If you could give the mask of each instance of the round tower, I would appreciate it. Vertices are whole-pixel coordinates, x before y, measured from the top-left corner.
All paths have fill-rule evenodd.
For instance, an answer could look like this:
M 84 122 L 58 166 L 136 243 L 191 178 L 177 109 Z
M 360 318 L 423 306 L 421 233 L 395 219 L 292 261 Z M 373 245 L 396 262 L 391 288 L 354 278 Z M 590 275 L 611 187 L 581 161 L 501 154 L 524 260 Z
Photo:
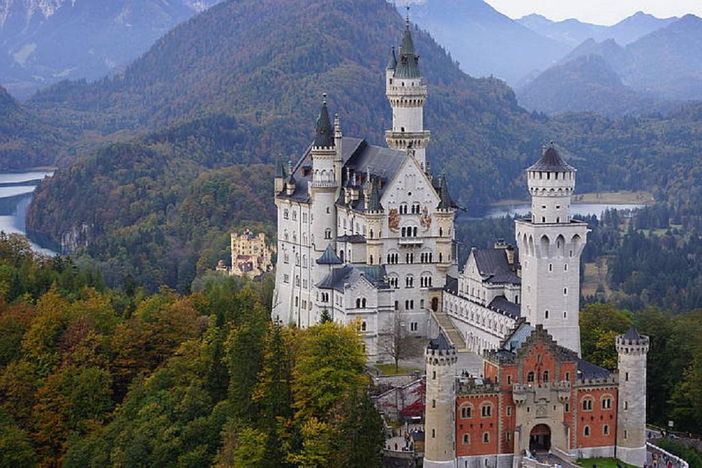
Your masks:
M 335 203 L 340 189 L 341 175 L 341 159 L 336 147 L 336 143 L 341 140 L 341 128 L 333 129 L 330 120 L 325 94 L 319 116 L 316 123 L 315 139 L 311 148 L 312 170 L 312 180 L 309 187 L 312 214 L 311 227 L 314 251 L 319 255 L 331 244 L 336 240 L 336 212 Z
M 618 355 L 618 369 L 619 377 L 617 425 L 617 440 L 616 455 L 618 459 L 635 466 L 644 466 L 646 459 L 646 438 L 645 434 L 646 422 L 646 385 L 647 353 L 649 349 L 649 338 L 641 335 L 632 327 L 625 334 L 616 337 L 616 348 Z
M 430 342 L 425 352 L 426 374 L 425 443 L 425 451 L 423 464 L 424 468 L 444 468 L 456 466 L 455 439 L 455 389 L 457 357 L 455 347 L 451 345 L 441 331 L 438 337 Z
M 515 220 L 515 230 L 522 272 L 521 303 L 521 314 L 532 325 L 543 325 L 559 344 L 580 354 L 579 308 L 580 288 L 580 257 L 585 245 L 588 231 L 587 223 L 571 220 L 570 206 L 575 184 L 575 170 L 562 159 L 552 143 L 544 151 L 540 160 L 527 169 L 528 190 L 531 196 L 531 218 Z
M 412 37 L 409 19 L 408 17 L 398 56 L 392 51 L 386 71 L 386 94 L 392 108 L 393 125 L 391 130 L 386 131 L 386 141 L 389 148 L 404 150 L 410 149 L 422 168 L 426 169 L 426 158 L 425 151 L 430 139 L 430 132 L 424 130 L 423 109 L 428 93 L 427 87 L 422 77 L 419 67 L 419 57 L 416 53 Z
M 455 265 L 457 261 L 453 252 L 454 240 L 454 223 L 456 211 L 456 206 L 450 195 L 446 176 L 442 175 L 438 192 L 439 192 L 440 200 L 435 212 L 436 226 L 438 237 L 436 242 L 438 259 L 437 269 L 445 275 L 451 267 Z

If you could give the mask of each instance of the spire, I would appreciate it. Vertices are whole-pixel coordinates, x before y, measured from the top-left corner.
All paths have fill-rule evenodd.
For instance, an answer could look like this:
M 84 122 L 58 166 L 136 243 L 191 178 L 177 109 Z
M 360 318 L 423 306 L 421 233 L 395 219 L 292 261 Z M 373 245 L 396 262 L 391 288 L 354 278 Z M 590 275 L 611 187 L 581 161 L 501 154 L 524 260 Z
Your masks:
M 323 95 L 323 103 L 316 124 L 316 133 L 313 147 L 334 147 L 334 132 L 330 120 L 326 98 L 326 92 Z
M 575 169 L 564 161 L 555 147 L 554 143 L 550 142 L 548 146 L 544 148 L 542 157 L 535 164 L 528 168 L 528 171 L 561 172 L 574 172 Z
M 296 181 L 293 175 L 292 161 L 289 160 L 288 163 L 288 177 L 286 181 L 287 184 L 291 184 L 294 185 Z
M 440 197 L 440 202 L 437 209 L 447 210 L 453 208 L 454 204 L 449 192 L 447 180 L 445 175 L 442 175 L 440 185 L 440 189 L 439 193 Z
M 395 70 L 397 66 L 397 59 L 394 46 L 392 46 L 391 49 L 390 54 L 386 68 L 388 70 Z
M 623 339 L 631 341 L 637 341 L 641 339 L 642 337 L 638 332 L 634 326 L 631 326 L 627 331 L 622 337 Z
M 411 28 L 409 20 L 409 7 L 406 19 L 406 23 L 401 44 L 400 55 L 398 65 L 396 69 L 395 77 L 400 78 L 419 78 L 421 75 L 418 64 L 419 58 L 416 54 L 413 40 L 411 32 Z
M 378 212 L 382 211 L 382 207 L 380 203 L 380 198 L 378 186 L 378 182 L 372 183 L 369 201 L 368 204 L 368 211 L 373 211 Z
M 280 156 L 276 158 L 275 176 L 276 178 L 280 178 L 284 179 L 286 177 L 286 173 L 285 164 L 280 160 Z

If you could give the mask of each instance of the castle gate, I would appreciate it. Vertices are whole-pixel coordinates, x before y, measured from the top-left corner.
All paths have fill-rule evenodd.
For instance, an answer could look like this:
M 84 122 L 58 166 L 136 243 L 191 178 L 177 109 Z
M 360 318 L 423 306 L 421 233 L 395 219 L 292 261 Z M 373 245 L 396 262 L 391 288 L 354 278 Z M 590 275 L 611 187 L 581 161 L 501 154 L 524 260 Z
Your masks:
M 530 435 L 529 448 L 531 453 L 549 451 L 551 447 L 551 429 L 545 424 L 537 424 L 531 431 Z

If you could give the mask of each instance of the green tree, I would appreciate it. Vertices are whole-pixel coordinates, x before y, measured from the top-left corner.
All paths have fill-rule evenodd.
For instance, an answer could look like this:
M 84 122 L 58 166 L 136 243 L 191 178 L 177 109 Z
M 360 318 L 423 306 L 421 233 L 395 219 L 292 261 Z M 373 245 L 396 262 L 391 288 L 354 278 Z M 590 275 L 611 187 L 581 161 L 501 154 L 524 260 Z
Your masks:
M 580 314 L 581 345 L 583 357 L 588 361 L 611 370 L 615 369 L 617 365 L 617 355 L 615 347 L 615 340 L 616 336 L 625 332 L 633 323 L 630 313 L 620 310 L 609 304 L 591 304 L 584 307 Z
M 31 467 L 36 465 L 37 458 L 29 438 L 25 432 L 16 425 L 16 424 L 4 411 L 0 410 L 0 468 Z
M 375 467 L 379 468 L 383 466 L 383 459 L 382 455 L 385 439 L 382 419 L 367 393 L 363 391 L 354 391 L 344 406 L 343 416 L 338 423 L 338 446 L 336 452 L 338 459 L 337 465 L 358 468 Z

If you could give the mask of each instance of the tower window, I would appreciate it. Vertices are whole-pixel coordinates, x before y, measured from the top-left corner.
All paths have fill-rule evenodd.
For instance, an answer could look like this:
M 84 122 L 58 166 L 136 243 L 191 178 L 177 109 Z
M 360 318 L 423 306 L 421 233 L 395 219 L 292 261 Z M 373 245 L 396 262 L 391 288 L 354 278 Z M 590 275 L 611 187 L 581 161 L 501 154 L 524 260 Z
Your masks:
M 464 434 L 463 437 L 463 443 L 465 444 L 469 444 L 469 434 Z
M 585 437 L 589 437 L 590 435 L 590 428 L 589 426 L 585 426 L 584 429 L 584 435 Z
M 567 288 L 564 288 L 563 290 L 563 294 L 566 295 L 567 295 Z
M 548 371 L 544 371 L 543 374 L 543 380 L 544 382 L 548 382 L 549 380 L 549 373 Z
M 534 382 L 534 372 L 529 372 L 527 376 L 527 382 Z
M 483 435 L 483 443 L 487 444 L 489 441 L 490 437 L 488 432 L 485 432 Z
M 584 398 L 582 402 L 582 406 L 584 411 L 592 411 L 593 405 L 593 400 L 590 398 Z
M 462 406 L 461 409 L 461 418 L 464 419 L 471 418 L 472 416 L 472 407 L 470 406 Z
M 488 404 L 484 404 L 481 408 L 481 416 L 484 417 L 490 417 L 491 415 L 492 409 L 492 405 Z
M 625 381 L 629 381 L 629 372 L 626 372 L 625 375 Z
M 436 402 L 434 398 L 432 401 L 432 408 L 436 408 Z
M 551 264 L 549 264 L 549 271 L 553 271 L 553 265 Z
M 544 315 L 545 319 L 548 319 L 549 317 L 549 312 L 550 311 L 546 310 Z

